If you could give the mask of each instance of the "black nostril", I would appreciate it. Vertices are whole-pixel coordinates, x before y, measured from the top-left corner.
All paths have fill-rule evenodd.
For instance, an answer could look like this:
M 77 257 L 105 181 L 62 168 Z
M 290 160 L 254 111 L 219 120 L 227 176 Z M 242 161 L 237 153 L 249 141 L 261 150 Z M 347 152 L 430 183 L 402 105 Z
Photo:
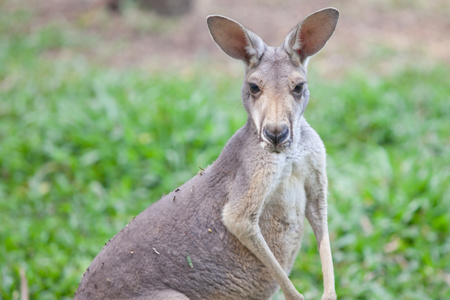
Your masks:
M 289 134 L 289 131 L 287 126 L 285 126 L 282 131 L 279 135 L 277 135 L 278 140 L 277 143 L 281 143 L 286 140 Z
M 276 134 L 274 134 L 269 130 L 266 128 L 268 127 L 264 128 L 264 135 L 274 144 L 276 144 L 277 137 Z
M 264 135 L 275 145 L 279 144 L 285 141 L 289 135 L 289 130 L 287 126 L 283 126 L 281 132 L 277 129 L 276 129 L 272 131 L 266 127 L 264 129 Z

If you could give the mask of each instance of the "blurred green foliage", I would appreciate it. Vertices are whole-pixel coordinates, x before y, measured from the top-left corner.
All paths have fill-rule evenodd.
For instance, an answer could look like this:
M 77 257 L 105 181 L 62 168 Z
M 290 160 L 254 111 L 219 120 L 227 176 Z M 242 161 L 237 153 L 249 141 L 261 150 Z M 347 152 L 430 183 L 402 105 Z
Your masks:
M 136 215 L 166 192 L 174 189 L 216 158 L 227 140 L 247 119 L 240 102 L 240 81 L 220 75 L 195 72 L 186 75 L 169 73 L 151 74 L 135 69 L 120 71 L 88 64 L 82 57 L 69 60 L 51 59 L 52 49 L 77 45 L 77 41 L 58 27 L 46 26 L 30 33 L 25 26 L 28 13 L 20 10 L 13 15 L 0 14 L 0 299 L 19 299 L 19 269 L 25 269 L 31 299 L 70 299 L 85 269 L 104 244 Z M 310 76 L 311 101 L 305 115 L 324 140 L 328 151 L 329 191 L 329 220 L 335 266 L 337 292 L 340 299 L 449 299 L 450 263 L 450 138 L 448 69 L 444 66 L 417 67 L 411 64 L 388 76 L 381 76 L 366 70 L 355 69 L 339 81 L 324 81 L 313 72 Z M 321 296 L 322 282 L 319 256 L 313 234 L 308 231 L 291 277 L 296 286 L 310 300 Z

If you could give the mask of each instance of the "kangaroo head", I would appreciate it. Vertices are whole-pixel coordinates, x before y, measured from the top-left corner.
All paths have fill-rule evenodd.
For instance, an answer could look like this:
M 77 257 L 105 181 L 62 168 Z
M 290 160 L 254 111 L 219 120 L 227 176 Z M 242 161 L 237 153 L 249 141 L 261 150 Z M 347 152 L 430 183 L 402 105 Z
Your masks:
M 268 47 L 259 36 L 247 29 L 237 22 L 228 18 L 216 15 L 208 17 L 207 22 L 212 37 L 219 47 L 227 54 L 232 57 L 243 61 L 246 67 L 244 83 L 242 87 L 242 99 L 250 121 L 257 133 L 263 146 L 274 152 L 280 152 L 291 144 L 300 134 L 300 119 L 309 101 L 309 95 L 306 77 L 308 59 L 322 49 L 335 30 L 339 14 L 335 8 L 328 8 L 316 12 L 306 17 L 287 35 L 283 44 L 279 47 Z

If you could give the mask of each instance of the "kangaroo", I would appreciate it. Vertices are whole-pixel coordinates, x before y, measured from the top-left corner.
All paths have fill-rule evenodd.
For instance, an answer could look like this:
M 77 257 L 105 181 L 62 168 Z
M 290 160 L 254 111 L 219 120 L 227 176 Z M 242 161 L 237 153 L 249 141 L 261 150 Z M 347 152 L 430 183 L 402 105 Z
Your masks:
M 301 244 L 305 215 L 317 239 L 324 281 L 323 299 L 336 299 L 333 268 L 327 221 L 327 185 L 325 148 L 318 134 L 312 129 L 303 116 L 310 95 L 306 79 L 308 59 L 322 48 L 334 32 L 340 12 L 333 8 L 326 8 L 307 16 L 288 34 L 280 47 L 269 47 L 258 36 L 235 21 L 219 15 L 208 16 L 207 23 L 212 38 L 223 51 L 233 58 L 243 61 L 245 66 L 245 77 L 242 89 L 242 98 L 248 117 L 245 125 L 236 132 L 226 144 L 218 159 L 203 171 L 146 209 L 110 240 L 95 258 L 83 276 L 74 299 L 157 299 L 270 299 L 281 286 L 286 300 L 303 299 L 288 277 Z

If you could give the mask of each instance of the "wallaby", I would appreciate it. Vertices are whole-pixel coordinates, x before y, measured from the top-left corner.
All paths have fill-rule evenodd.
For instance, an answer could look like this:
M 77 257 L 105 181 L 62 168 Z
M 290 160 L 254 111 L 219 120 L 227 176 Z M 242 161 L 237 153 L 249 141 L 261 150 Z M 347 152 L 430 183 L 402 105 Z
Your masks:
M 216 161 L 210 166 L 142 212 L 111 240 L 95 258 L 83 276 L 74 299 L 234 299 L 270 299 L 281 286 L 286 300 L 303 299 L 288 277 L 301 244 L 305 215 L 310 223 L 318 243 L 324 281 L 324 293 L 321 299 L 336 299 L 333 268 L 327 221 L 327 185 L 325 148 L 319 136 L 302 117 L 310 96 L 306 79 L 308 59 L 322 48 L 335 30 L 339 14 L 335 8 L 327 8 L 307 16 L 289 33 L 280 47 L 269 47 L 257 35 L 231 19 L 219 15 L 208 16 L 207 22 L 212 38 L 225 53 L 245 63 L 245 77 L 242 89 L 242 100 L 248 115 L 247 123 L 233 135 Z

